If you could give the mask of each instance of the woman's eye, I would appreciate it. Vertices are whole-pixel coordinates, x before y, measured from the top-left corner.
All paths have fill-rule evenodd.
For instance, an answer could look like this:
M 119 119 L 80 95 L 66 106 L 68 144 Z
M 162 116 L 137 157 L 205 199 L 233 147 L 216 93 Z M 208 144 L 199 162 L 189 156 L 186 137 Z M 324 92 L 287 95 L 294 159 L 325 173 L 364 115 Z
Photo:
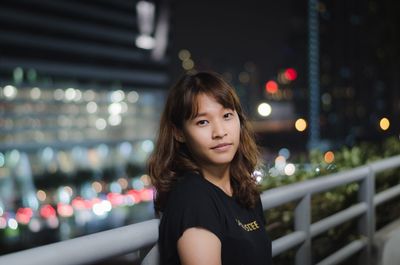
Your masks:
M 233 115 L 232 113 L 226 113 L 225 115 L 224 113 L 224 118 L 227 119 L 231 118 Z
M 205 125 L 209 122 L 206 120 L 201 120 L 196 123 L 196 124 L 201 126 L 204 125 Z

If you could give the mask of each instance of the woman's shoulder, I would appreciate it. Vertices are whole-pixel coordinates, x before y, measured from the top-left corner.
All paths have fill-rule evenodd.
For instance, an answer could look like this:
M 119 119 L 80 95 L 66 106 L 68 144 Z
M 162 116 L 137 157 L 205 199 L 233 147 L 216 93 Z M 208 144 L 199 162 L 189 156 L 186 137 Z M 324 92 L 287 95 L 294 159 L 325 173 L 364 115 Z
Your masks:
M 207 183 L 199 173 L 193 172 L 187 172 L 180 175 L 177 181 L 172 188 L 169 194 L 167 204 L 167 209 L 169 205 L 173 205 L 169 207 L 175 207 L 180 204 L 183 208 L 186 205 L 191 206 L 195 205 L 202 201 L 203 202 L 212 200 L 212 190 Z
M 206 189 L 208 188 L 207 184 L 203 178 L 199 173 L 193 172 L 187 172 L 183 173 L 179 176 L 177 181 L 171 190 L 171 195 L 190 195 L 190 196 L 194 195 L 198 195 L 198 193 L 203 194 Z

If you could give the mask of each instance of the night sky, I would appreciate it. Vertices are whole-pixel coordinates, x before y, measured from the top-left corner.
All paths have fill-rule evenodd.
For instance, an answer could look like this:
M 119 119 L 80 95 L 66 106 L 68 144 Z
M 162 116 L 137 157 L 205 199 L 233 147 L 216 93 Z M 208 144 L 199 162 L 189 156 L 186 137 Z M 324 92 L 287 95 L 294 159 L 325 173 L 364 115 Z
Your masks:
M 233 68 L 241 69 L 245 62 L 252 61 L 258 66 L 260 74 L 268 78 L 276 73 L 276 69 L 281 66 L 285 67 L 292 62 L 306 60 L 305 54 L 306 28 L 306 16 L 307 4 L 289 0 L 277 1 L 258 1 L 254 0 L 244 1 L 174 1 L 171 6 L 171 56 L 173 68 L 172 72 L 173 76 L 182 71 L 177 54 L 180 49 L 188 49 L 192 54 L 192 58 L 196 64 L 196 68 L 223 71 Z M 292 42 L 294 37 L 301 38 L 300 42 Z

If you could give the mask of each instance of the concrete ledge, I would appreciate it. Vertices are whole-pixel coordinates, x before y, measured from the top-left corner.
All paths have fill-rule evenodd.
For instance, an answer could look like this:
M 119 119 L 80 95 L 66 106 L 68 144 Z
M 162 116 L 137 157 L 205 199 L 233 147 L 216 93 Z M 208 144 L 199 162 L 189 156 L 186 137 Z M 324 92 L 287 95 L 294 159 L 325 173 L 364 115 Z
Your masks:
M 373 247 L 374 259 L 376 265 L 400 265 L 400 219 L 391 223 L 380 230 L 375 234 Z

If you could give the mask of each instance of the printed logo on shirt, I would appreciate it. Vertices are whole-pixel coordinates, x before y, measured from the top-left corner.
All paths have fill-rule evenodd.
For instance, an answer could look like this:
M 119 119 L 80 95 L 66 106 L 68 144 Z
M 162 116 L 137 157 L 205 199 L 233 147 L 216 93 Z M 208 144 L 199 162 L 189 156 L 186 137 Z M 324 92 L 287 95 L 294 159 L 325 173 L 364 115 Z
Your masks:
M 251 223 L 243 224 L 240 220 L 236 219 L 235 219 L 238 225 L 244 229 L 244 230 L 248 232 L 256 230 L 260 228 L 257 222 L 258 221 L 249 222 Z

